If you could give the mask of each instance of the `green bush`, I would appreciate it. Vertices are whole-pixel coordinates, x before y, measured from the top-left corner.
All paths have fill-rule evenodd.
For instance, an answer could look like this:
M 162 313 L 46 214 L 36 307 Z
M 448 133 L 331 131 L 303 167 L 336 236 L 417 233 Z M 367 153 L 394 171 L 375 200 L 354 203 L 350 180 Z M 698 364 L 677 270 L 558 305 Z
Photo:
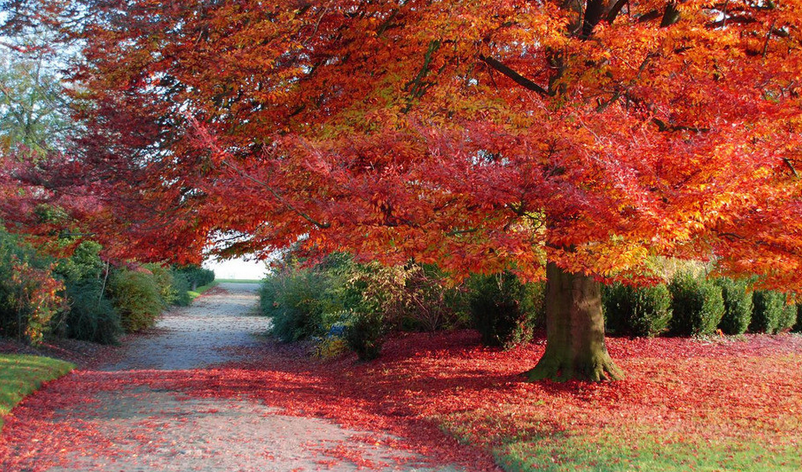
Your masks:
M 193 291 L 202 286 L 207 285 L 213 282 L 215 278 L 215 274 L 212 270 L 206 269 L 196 265 L 188 265 L 174 268 L 174 271 L 184 275 L 189 283 L 191 291 Z
M 191 289 L 191 284 L 185 274 L 177 271 L 172 271 L 173 285 L 175 296 L 172 302 L 174 305 L 181 306 L 187 306 L 191 304 L 192 299 L 189 293 Z
M 473 275 L 469 281 L 469 304 L 471 316 L 474 326 L 480 332 L 484 345 L 499 346 L 506 348 L 531 340 L 534 328 L 543 318 L 544 284 L 523 284 L 513 273 L 505 272 L 493 275 Z
M 104 296 L 100 279 L 90 279 L 80 283 L 71 283 L 66 290 L 70 305 L 69 310 L 63 314 L 61 322 L 66 336 L 70 338 L 105 344 L 116 344 L 118 335 L 122 332 L 122 328 L 120 316 L 109 299 Z
M 796 322 L 793 328 L 792 327 L 792 331 L 797 332 L 802 332 L 802 303 L 796 305 L 797 311 L 797 315 Z
M 273 317 L 272 333 L 285 342 L 293 342 L 313 336 L 325 334 L 329 326 L 325 326 L 324 314 L 340 312 L 342 307 L 336 297 L 332 293 L 330 279 L 325 272 L 315 269 L 285 269 L 281 273 L 270 276 L 263 282 L 260 292 L 260 304 L 262 315 Z
M 159 295 L 162 301 L 162 305 L 166 307 L 173 304 L 177 296 L 177 293 L 174 285 L 175 283 L 173 273 L 169 268 L 159 264 L 147 264 L 142 267 L 151 272 L 158 289 Z
M 748 328 L 752 317 L 753 305 L 753 297 L 752 292 L 748 290 L 748 282 L 745 280 L 735 280 L 728 278 L 719 278 L 714 281 L 722 290 L 722 294 L 725 308 L 725 312 L 719 324 L 719 328 L 726 334 L 734 335 L 743 334 Z
M 785 332 L 793 330 L 793 329 L 797 322 L 797 307 L 795 303 L 787 303 L 783 305 L 783 310 L 779 319 L 778 322 L 777 332 Z
M 773 334 L 778 332 L 785 308 L 786 304 L 786 296 L 781 293 L 773 291 L 761 291 L 754 291 L 753 298 L 754 307 L 751 321 L 749 325 L 749 331 L 753 333 L 762 333 Z
M 151 272 L 141 268 L 134 270 L 124 269 L 114 270 L 109 280 L 108 288 L 112 303 L 120 315 L 123 327 L 128 332 L 137 332 L 154 326 L 158 316 L 165 307 L 164 302 L 160 294 L 158 285 L 155 278 Z
M 652 337 L 658 335 L 666 330 L 672 317 L 671 300 L 671 295 L 667 287 L 663 284 L 650 287 L 642 287 L 638 288 L 619 283 L 603 287 L 602 295 L 607 329 L 616 334 Z
M 105 344 L 116 344 L 118 335 L 122 332 L 120 316 L 104 292 L 107 266 L 100 257 L 101 245 L 92 241 L 84 241 L 78 245 L 71 256 L 60 260 L 55 271 L 64 279 L 68 308 L 58 315 L 57 328 L 61 336 Z
M 725 312 L 722 289 L 709 280 L 694 277 L 693 275 L 680 273 L 673 278 L 669 286 L 672 297 L 672 307 L 673 315 L 669 327 L 670 334 L 682 336 L 693 335 L 706 335 L 714 333 Z
M 346 342 L 351 349 L 356 352 L 359 359 L 366 361 L 376 359 L 380 354 L 386 327 L 384 318 L 380 313 L 373 312 L 369 313 L 360 313 L 354 314 L 350 324 L 346 325 L 344 335 Z

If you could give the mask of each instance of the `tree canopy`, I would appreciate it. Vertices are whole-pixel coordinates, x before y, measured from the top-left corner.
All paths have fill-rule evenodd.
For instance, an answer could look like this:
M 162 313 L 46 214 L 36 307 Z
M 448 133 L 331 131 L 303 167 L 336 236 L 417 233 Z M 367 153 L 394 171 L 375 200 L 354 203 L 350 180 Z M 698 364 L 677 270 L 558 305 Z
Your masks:
M 342 249 L 391 261 L 419 259 L 459 273 L 510 268 L 528 277 L 542 277 L 546 259 L 569 271 L 610 278 L 644 273 L 643 261 L 652 254 L 717 261 L 723 271 L 765 274 L 767 283 L 798 284 L 800 117 L 799 79 L 802 75 L 800 2 L 725 1 L 451 2 L 408 1 L 400 2 L 135 2 L 84 2 L 87 18 L 69 31 L 83 43 L 85 62 L 72 72 L 86 102 L 80 113 L 90 132 L 81 140 L 82 163 L 103 178 L 132 212 L 118 221 L 143 251 L 162 254 L 200 250 L 207 237 L 228 238 L 230 252 L 266 251 L 297 243 L 323 251 Z

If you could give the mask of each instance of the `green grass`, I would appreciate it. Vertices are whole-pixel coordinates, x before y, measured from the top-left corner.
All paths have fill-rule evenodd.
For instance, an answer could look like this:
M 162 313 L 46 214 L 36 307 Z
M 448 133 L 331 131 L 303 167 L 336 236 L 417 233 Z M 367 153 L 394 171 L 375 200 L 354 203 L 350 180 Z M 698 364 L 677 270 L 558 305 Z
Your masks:
M 61 377 L 76 367 L 70 363 L 46 357 L 28 355 L 6 354 L 0 354 L 0 429 L 3 424 L 3 417 L 9 413 L 13 407 L 17 404 L 26 396 L 37 390 L 43 383 Z
M 687 438 L 673 438 L 669 435 L 658 436 L 630 431 L 608 431 L 604 437 L 586 437 L 581 434 L 572 436 L 559 433 L 512 442 L 500 446 L 494 451 L 497 463 L 507 471 L 592 472 L 658 471 L 675 472 L 692 470 L 705 471 L 795 472 L 802 469 L 799 444 L 785 444 L 770 446 L 762 443 L 758 437 L 753 440 L 707 440 Z

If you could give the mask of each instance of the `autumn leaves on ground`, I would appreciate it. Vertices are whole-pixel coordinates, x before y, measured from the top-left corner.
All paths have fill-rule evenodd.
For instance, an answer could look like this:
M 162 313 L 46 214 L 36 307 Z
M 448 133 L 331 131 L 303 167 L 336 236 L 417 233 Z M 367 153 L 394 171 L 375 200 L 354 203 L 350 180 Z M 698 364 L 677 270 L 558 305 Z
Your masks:
M 72 470 L 111 467 L 115 462 L 141 456 L 142 463 L 169 469 L 170 464 L 205 464 L 185 452 L 192 448 L 175 440 L 211 441 L 207 438 L 177 436 L 173 429 L 194 428 L 228 408 L 260 418 L 270 414 L 329 419 L 351 431 L 348 442 L 315 444 L 318 459 L 305 469 L 340 470 L 344 467 L 391 470 L 407 467 L 457 467 L 467 470 L 713 470 L 800 470 L 802 441 L 802 337 L 794 334 L 710 338 L 608 339 L 609 351 L 629 375 L 622 381 L 602 383 L 525 382 L 520 374 L 542 355 L 543 339 L 506 351 L 481 346 L 477 332 L 466 330 L 434 334 L 399 334 L 388 341 L 379 360 L 359 363 L 350 355 L 323 362 L 307 355 L 300 347 L 261 338 L 227 347 L 217 345 L 217 354 L 235 361 L 189 370 L 137 370 L 118 372 L 84 369 L 52 383 L 20 404 L 7 419 L 0 445 L 0 465 L 3 470 Z M 218 456 L 261 456 L 271 462 L 272 447 L 256 428 L 239 444 L 219 445 Z M 133 421 L 113 414 L 120 406 L 145 394 L 154 403 L 169 393 L 173 402 Z M 387 448 L 414 454 L 378 459 L 364 448 Z M 113 419 L 105 426 L 96 420 L 103 414 Z M 147 462 L 148 458 L 160 454 L 163 462 Z M 237 420 L 227 413 L 221 424 Z M 149 345 L 135 338 L 129 345 Z M 64 412 L 76 408 L 83 416 Z

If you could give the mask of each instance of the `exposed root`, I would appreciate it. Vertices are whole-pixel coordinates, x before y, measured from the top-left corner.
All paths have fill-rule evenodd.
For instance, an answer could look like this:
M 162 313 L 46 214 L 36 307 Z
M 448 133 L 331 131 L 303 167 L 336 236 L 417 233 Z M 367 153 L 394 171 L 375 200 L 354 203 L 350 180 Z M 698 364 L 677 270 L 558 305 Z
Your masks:
M 561 382 L 569 380 L 602 381 L 611 381 L 623 379 L 625 374 L 612 360 L 609 355 L 605 355 L 590 362 L 586 363 L 569 362 L 564 359 L 559 359 L 555 356 L 544 355 L 535 367 L 525 373 L 529 382 L 548 379 Z

